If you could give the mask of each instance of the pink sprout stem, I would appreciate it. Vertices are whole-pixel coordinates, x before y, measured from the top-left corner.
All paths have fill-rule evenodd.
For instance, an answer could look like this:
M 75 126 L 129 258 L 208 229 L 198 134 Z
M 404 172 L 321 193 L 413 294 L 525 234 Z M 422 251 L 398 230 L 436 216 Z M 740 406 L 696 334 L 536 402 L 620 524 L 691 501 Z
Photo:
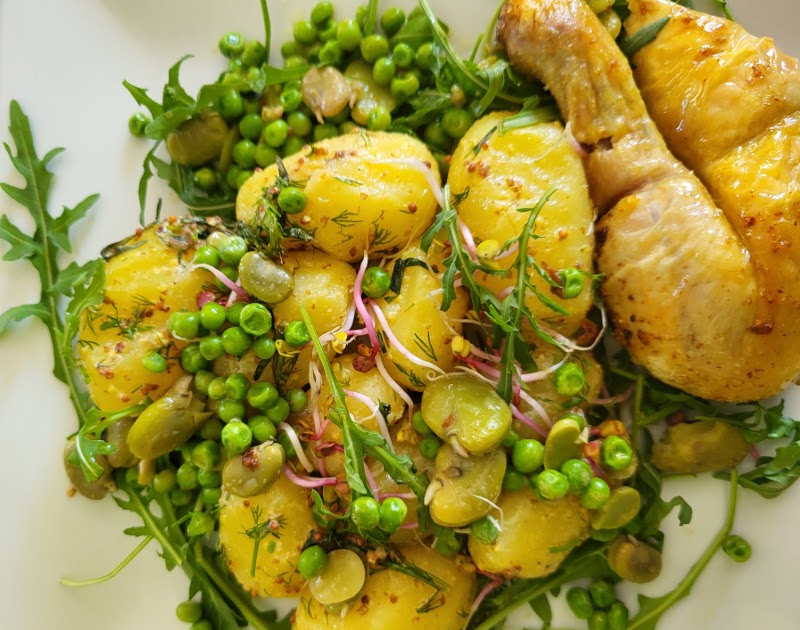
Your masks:
M 298 460 L 308 473 L 312 472 L 315 469 L 306 455 L 302 444 L 294 428 L 285 422 L 281 422 L 278 426 L 278 428 L 286 432 L 287 435 L 295 450 Z
M 406 391 L 388 374 L 380 354 L 375 356 L 375 364 L 382 377 L 396 394 L 406 403 L 409 420 L 413 413 L 413 407 L 414 403 Z
M 283 468 L 283 474 L 293 483 L 298 486 L 309 489 L 318 488 L 326 486 L 337 485 L 340 481 L 335 477 L 322 477 L 318 478 L 299 475 L 292 470 L 286 463 Z
M 198 308 L 200 309 L 208 303 L 215 301 L 215 295 L 210 291 L 201 291 L 196 295 L 196 300 Z
M 369 333 L 368 328 L 364 327 L 366 328 L 350 330 L 345 333 L 348 336 L 361 336 Z
M 416 356 L 409 351 L 396 337 L 389 326 L 387 321 L 382 311 L 376 304 L 372 303 L 372 310 L 382 327 L 383 331 L 386 335 L 393 349 L 397 350 L 401 355 L 416 365 L 433 371 L 438 374 L 444 374 L 443 370 L 437 366 Z
M 193 267 L 203 269 L 208 271 L 233 292 L 237 293 L 241 297 L 245 297 L 249 294 L 240 286 L 239 286 L 219 270 L 212 266 L 204 263 L 195 263 Z
M 365 324 L 366 332 L 372 346 L 372 353 L 378 353 L 380 346 L 375 328 L 374 322 L 361 296 L 363 279 L 368 265 L 368 254 L 365 250 L 356 278 L 354 288 L 354 301 L 356 309 Z
M 474 601 L 470 610 L 470 616 L 479 608 L 483 600 L 496 588 L 503 584 L 503 579 L 496 575 L 493 580 L 487 583 L 477 596 Z
M 557 363 L 545 369 L 530 373 L 524 373 L 518 376 L 522 382 L 529 383 L 544 380 L 549 375 L 556 371 L 566 362 L 566 357 Z
M 467 225 L 459 218 L 457 220 L 457 226 L 464 241 L 465 246 L 470 255 L 473 259 L 477 259 L 477 248 L 471 231 Z
M 519 248 L 519 242 L 514 242 L 508 249 L 500 253 L 494 257 L 495 261 L 504 259 L 516 254 Z
M 457 357 L 461 360 L 471 366 L 482 372 L 488 376 L 495 379 L 499 379 L 501 375 L 500 371 L 474 359 L 467 357 Z
M 535 421 L 531 418 L 523 413 L 512 403 L 510 407 L 512 414 L 516 419 L 532 429 L 543 438 L 547 438 L 548 432 Z
M 374 475 L 369 467 L 365 463 L 364 469 L 368 484 L 376 499 L 380 501 L 381 495 Z
M 387 159 L 374 161 L 377 164 L 390 164 L 398 166 L 408 166 L 420 172 L 425 178 L 428 185 L 432 192 L 437 203 L 440 207 L 444 207 L 444 200 L 440 184 L 436 180 L 433 174 L 431 167 L 419 160 L 411 158 L 397 158 L 395 159 Z
M 593 405 L 607 405 L 619 403 L 627 401 L 630 397 L 635 389 L 635 385 L 630 385 L 626 391 L 621 394 L 611 397 L 588 399 L 587 402 Z
M 418 528 L 419 524 L 418 521 L 410 521 L 412 522 L 405 523 L 400 526 L 400 529 L 411 530 L 409 529 L 414 529 Z
M 380 432 L 389 445 L 390 449 L 394 452 L 394 447 L 388 429 L 388 427 L 378 405 L 370 398 L 358 392 L 345 389 L 345 395 L 366 405 L 370 410 L 378 425 Z

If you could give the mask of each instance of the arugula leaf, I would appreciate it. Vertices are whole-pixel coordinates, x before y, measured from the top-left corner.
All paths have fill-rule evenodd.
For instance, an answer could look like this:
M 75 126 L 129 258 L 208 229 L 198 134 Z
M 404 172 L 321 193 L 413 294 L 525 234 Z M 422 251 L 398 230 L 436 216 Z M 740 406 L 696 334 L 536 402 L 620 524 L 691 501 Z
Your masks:
M 671 18 L 668 16 L 664 16 L 637 31 L 620 42 L 619 46 L 623 53 L 630 59 L 642 48 L 655 40 L 658 34 Z
M 47 326 L 51 339 L 54 358 L 54 375 L 66 385 L 81 426 L 88 422 L 88 408 L 86 396 L 81 385 L 72 348 L 78 329 L 81 314 L 86 307 L 99 303 L 103 298 L 104 268 L 101 260 L 90 261 L 81 266 L 73 264 L 62 270 L 58 263 L 59 253 L 71 251 L 69 231 L 74 224 L 83 218 L 99 196 L 91 195 L 72 208 L 64 207 L 60 215 L 55 218 L 48 209 L 48 199 L 53 176 L 47 165 L 64 149 L 53 149 L 40 159 L 36 152 L 29 120 L 17 101 L 12 101 L 9 109 L 10 131 L 16 154 L 8 144 L 4 145 L 13 165 L 25 180 L 25 187 L 21 188 L 0 182 L 0 188 L 29 212 L 35 224 L 34 235 L 27 235 L 5 215 L 0 219 L 0 238 L 10 243 L 11 248 L 3 258 L 8 261 L 26 260 L 37 270 L 41 285 L 40 302 L 13 307 L 0 315 L 0 333 L 11 324 L 34 316 Z M 61 313 L 62 300 L 70 297 L 65 314 Z
M 628 630 L 655 630 L 657 623 L 664 613 L 673 605 L 682 599 L 688 596 L 697 579 L 720 547 L 732 529 L 736 511 L 737 495 L 737 475 L 735 471 L 731 475 L 728 512 L 724 524 L 705 552 L 691 568 L 687 574 L 673 590 L 660 597 L 653 598 L 643 595 L 638 596 L 640 608 L 636 615 L 629 621 Z

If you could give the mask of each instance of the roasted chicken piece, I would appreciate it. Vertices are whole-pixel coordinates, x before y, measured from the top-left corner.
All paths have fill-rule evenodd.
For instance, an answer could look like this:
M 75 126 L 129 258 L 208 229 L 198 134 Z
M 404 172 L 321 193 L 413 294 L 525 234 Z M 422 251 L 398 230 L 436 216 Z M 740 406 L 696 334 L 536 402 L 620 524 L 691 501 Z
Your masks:
M 791 139 L 792 118 L 776 123 L 788 110 L 784 103 L 800 91 L 795 61 L 764 50 L 764 65 L 754 64 L 754 55 L 722 55 L 717 63 L 723 78 L 712 79 L 710 63 L 694 91 L 700 95 L 708 81 L 742 94 L 719 100 L 694 98 L 684 92 L 692 83 L 669 55 L 689 60 L 696 38 L 669 45 L 649 64 L 646 49 L 636 57 L 643 75 L 660 75 L 651 92 L 666 91 L 657 98 L 685 109 L 723 107 L 726 118 L 710 132 L 697 122 L 691 132 L 682 133 L 679 124 L 668 138 L 683 147 L 681 155 L 708 180 L 723 212 L 697 177 L 673 157 L 645 107 L 626 59 L 584 0 L 508 0 L 498 22 L 498 37 L 514 66 L 523 73 L 540 78 L 552 92 L 576 140 L 581 143 L 592 196 L 602 216 L 597 226 L 599 270 L 605 275 L 602 290 L 618 338 L 636 361 L 666 383 L 701 397 L 729 401 L 748 401 L 777 393 L 800 373 L 800 284 L 792 241 L 800 241 L 800 228 L 796 225 L 798 149 Z M 744 45 L 745 34 L 729 23 L 718 22 L 708 36 L 716 48 L 695 50 L 698 61 L 727 45 Z M 778 123 L 785 131 L 775 130 L 775 145 L 783 132 L 783 146 L 769 163 L 762 163 L 763 139 L 746 140 L 760 133 L 757 119 L 762 118 L 761 131 Z M 634 12 L 653 20 L 668 2 L 630 0 Z M 748 76 L 757 82 L 758 67 L 768 78 L 759 98 L 746 96 Z M 755 114 L 758 103 L 776 101 L 776 118 Z M 674 18 L 657 41 L 688 28 Z M 719 110 L 691 114 L 692 121 L 711 121 Z M 710 20 L 687 13 L 682 20 Z M 752 40 L 745 48 L 770 47 Z M 780 197 L 780 209 L 766 203 Z

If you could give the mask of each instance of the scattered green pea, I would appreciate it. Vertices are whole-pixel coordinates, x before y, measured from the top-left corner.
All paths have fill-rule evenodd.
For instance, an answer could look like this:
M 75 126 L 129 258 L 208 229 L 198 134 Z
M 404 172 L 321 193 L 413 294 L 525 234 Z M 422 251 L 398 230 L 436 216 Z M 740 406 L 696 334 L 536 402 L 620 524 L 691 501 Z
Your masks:
M 338 22 L 337 29 L 337 40 L 343 50 L 349 52 L 354 50 L 358 47 L 362 37 L 361 29 L 355 19 L 349 19 Z
M 225 309 L 227 313 L 226 317 L 228 322 L 233 325 L 238 326 L 240 322 L 240 316 L 245 304 L 241 302 L 235 302 Z
M 562 292 L 562 296 L 566 299 L 572 299 L 578 296 L 582 292 L 585 285 L 585 277 L 577 268 L 571 267 L 562 269 L 557 274 L 561 280 L 563 285 Z
M 240 356 L 246 352 L 252 344 L 252 337 L 239 327 L 235 326 L 225 330 L 222 334 L 222 344 L 226 353 L 235 356 Z
M 504 491 L 514 491 L 522 489 L 527 482 L 527 478 L 521 473 L 511 468 L 508 468 L 503 478 L 502 487 Z
M 275 403 L 264 411 L 264 413 L 275 425 L 279 424 L 287 419 L 290 413 L 290 407 L 287 401 L 283 398 L 278 398 Z
M 289 114 L 286 119 L 288 126 L 296 136 L 304 137 L 311 133 L 312 129 L 312 122 L 308 115 L 300 111 L 296 111 Z
M 208 506 L 212 507 L 216 506 L 219 502 L 221 498 L 221 487 L 203 487 L 201 490 L 201 498 L 204 504 Z
M 203 394 L 208 394 L 208 387 L 212 381 L 216 378 L 212 372 L 205 370 L 200 370 L 195 374 L 194 385 L 196 391 Z
M 226 398 L 219 401 L 217 410 L 217 414 L 224 422 L 229 423 L 234 421 L 243 419 L 246 413 L 246 405 L 241 401 Z
M 579 495 L 583 493 L 588 487 L 593 475 L 592 467 L 585 461 L 578 459 L 569 459 L 561 466 L 561 471 L 565 476 L 569 483 L 570 492 Z
M 608 626 L 609 630 L 626 630 L 628 626 L 629 616 L 629 611 L 623 602 L 615 601 L 611 606 L 607 612 Z
M 213 400 L 221 400 L 226 397 L 227 393 L 225 383 L 225 378 L 221 377 L 217 377 L 209 383 L 207 395 Z
M 302 320 L 295 320 L 290 322 L 287 325 L 284 332 L 284 338 L 287 343 L 293 346 L 298 347 L 308 344 L 311 339 L 305 324 Z
M 209 361 L 213 361 L 223 356 L 225 353 L 222 343 L 221 337 L 215 334 L 210 334 L 200 339 L 199 344 L 199 350 L 203 358 Z
M 303 211 L 306 207 L 308 201 L 306 193 L 301 189 L 293 186 L 289 186 L 282 189 L 279 193 L 277 198 L 278 204 L 283 211 L 287 214 L 297 214 Z
M 269 310 L 263 304 L 257 303 L 251 303 L 244 306 L 240 314 L 239 326 L 247 333 L 254 336 L 262 336 L 272 328 L 272 316 Z
M 218 46 L 221 53 L 227 57 L 235 57 L 241 55 L 245 47 L 245 40 L 241 33 L 235 32 L 227 32 L 220 40 Z
M 368 129 L 372 131 L 384 131 L 388 129 L 391 124 L 391 114 L 387 108 L 379 105 L 373 108 L 368 114 L 367 125 Z
M 607 503 L 610 497 L 610 488 L 606 482 L 598 477 L 593 477 L 590 481 L 586 489 L 580 496 L 580 501 L 583 506 L 589 509 L 598 509 Z
M 751 557 L 752 550 L 749 542 L 741 536 L 735 535 L 729 535 L 723 540 L 722 548 L 725 553 L 735 561 L 740 563 L 745 562 Z
M 154 373 L 160 373 L 165 372 L 168 366 L 167 359 L 157 351 L 153 351 L 144 355 L 141 360 L 142 366 L 147 370 Z
M 387 55 L 376 60 L 373 66 L 373 78 L 378 85 L 389 86 L 396 73 L 396 66 L 394 60 Z
M 169 496 L 171 503 L 176 506 L 179 507 L 185 506 L 192 502 L 193 498 L 193 492 L 179 488 L 175 488 L 169 492 Z
M 249 379 L 243 373 L 232 373 L 225 380 L 225 389 L 228 397 L 233 400 L 244 400 L 248 392 L 250 385 Z
M 276 160 L 278 153 L 274 148 L 264 144 L 260 143 L 255 146 L 254 157 L 257 165 L 262 168 L 265 168 L 276 162 Z
M 205 471 L 213 470 L 220 462 L 221 453 L 218 443 L 212 440 L 202 440 L 192 449 L 191 458 L 192 463 L 199 469 Z
M 276 348 L 274 340 L 266 336 L 258 337 L 253 344 L 253 351 L 259 359 L 266 360 L 271 359 L 275 352 Z
M 182 339 L 193 339 L 198 336 L 200 327 L 200 318 L 197 312 L 176 311 L 171 313 L 168 319 L 168 326 L 169 330 L 172 335 Z
M 185 371 L 192 374 L 207 368 L 209 364 L 200 351 L 199 344 L 194 343 L 185 347 L 181 353 L 181 365 Z
M 176 615 L 179 620 L 186 623 L 193 623 L 201 619 L 202 615 L 202 605 L 198 601 L 188 600 L 178 604 L 176 611 Z
M 313 136 L 314 142 L 320 142 L 326 139 L 334 137 L 338 134 L 338 129 L 334 123 L 325 123 L 314 127 Z
M 594 611 L 593 604 L 589 593 L 586 588 L 576 586 L 569 589 L 566 594 L 566 601 L 568 606 L 577 619 L 588 620 Z
M 153 481 L 153 488 L 158 492 L 162 494 L 166 494 L 173 490 L 177 486 L 176 471 L 172 468 L 167 468 L 155 474 Z
M 231 89 L 230 91 L 226 92 L 220 97 L 219 108 L 219 112 L 225 120 L 232 120 L 241 116 L 244 110 L 244 102 L 242 96 L 237 90 Z
M 252 433 L 249 427 L 243 422 L 239 420 L 235 420 L 230 422 L 223 428 L 221 436 L 222 444 L 231 452 L 237 454 L 243 453 L 250 445 L 252 441 Z
M 222 428 L 225 424 L 217 418 L 210 418 L 202 425 L 197 435 L 204 440 L 208 440 L 219 441 Z M 224 390 L 224 381 L 223 383 L 223 392 Z
M 251 141 L 257 141 L 261 134 L 264 124 L 260 115 L 256 113 L 253 113 L 244 115 L 239 122 L 239 130 L 243 137 Z
M 489 545 L 495 543 L 501 533 L 497 521 L 493 517 L 485 516 L 473 522 L 470 526 L 471 533 L 480 543 Z
M 176 470 L 176 480 L 179 487 L 184 490 L 192 490 L 198 487 L 197 469 L 191 462 L 185 462 Z
M 288 124 L 282 119 L 278 119 L 271 122 L 264 127 L 262 133 L 262 139 L 269 147 L 277 148 L 284 144 L 288 136 L 289 130 Z
M 252 385 L 247 393 L 247 400 L 250 405 L 257 409 L 266 409 L 274 405 L 279 400 L 279 392 L 272 383 L 266 382 L 257 382 Z
M 296 111 L 302 103 L 302 95 L 299 89 L 290 88 L 286 87 L 282 92 L 280 96 L 280 101 L 285 112 L 290 113 Z M 273 142 L 267 141 L 266 129 L 269 125 L 264 130 L 264 135 L 262 136 L 269 146 L 278 147 L 285 141 L 286 136 L 282 136 L 282 130 L 283 126 L 279 125 L 277 130 L 271 131 Z M 284 138 L 278 142 L 281 137 Z M 287 133 L 288 135 L 288 126 Z
M 391 91 L 394 96 L 401 101 L 405 101 L 417 94 L 420 88 L 419 78 L 414 73 L 408 73 L 402 76 L 396 76 L 391 81 Z
M 221 473 L 217 470 L 205 470 L 201 468 L 198 471 L 198 481 L 201 488 L 220 488 L 222 480 L 221 479 Z M 215 441 L 214 444 L 218 444 Z
M 444 131 L 450 138 L 458 140 L 467 132 L 474 122 L 474 118 L 470 112 L 465 109 L 453 108 L 446 111 L 442 117 L 441 124 Z
M 294 38 L 297 43 L 308 45 L 314 43 L 317 38 L 317 31 L 315 25 L 310 21 L 299 21 L 294 24 L 293 33 Z
M 599 611 L 595 610 L 592 614 L 587 621 L 588 630 L 608 630 L 608 622 L 607 613 L 604 611 Z
M 420 454 L 424 457 L 431 460 L 435 458 L 441 446 L 441 442 L 437 436 L 433 435 L 427 435 L 420 441 L 419 446 Z
M 536 485 L 539 492 L 545 499 L 554 500 L 559 499 L 565 496 L 569 490 L 569 482 L 565 476 L 559 471 L 551 469 L 547 469 L 538 474 L 536 478 Z
M 604 466 L 613 470 L 623 470 L 629 466 L 633 460 L 633 450 L 629 443 L 620 436 L 613 435 L 605 438 L 601 447 L 601 461 Z
M 291 413 L 299 413 L 306 410 L 308 402 L 306 391 L 297 387 L 286 392 L 285 397 L 289 406 Z
M 556 390 L 559 394 L 567 396 L 574 396 L 579 394 L 583 389 L 585 382 L 585 377 L 582 369 L 576 364 L 568 361 L 558 368 L 554 375 L 554 382 Z
M 363 496 L 356 499 L 351 505 L 351 518 L 354 524 L 361 530 L 368 531 L 375 529 L 379 525 L 380 517 L 380 506 L 377 500 L 372 497 Z
M 298 558 L 297 569 L 306 579 L 310 579 L 320 574 L 324 568 L 327 561 L 327 554 L 323 548 L 317 545 L 314 545 L 303 550 Z
M 129 119 L 128 124 L 129 132 L 136 137 L 143 137 L 145 134 L 145 128 L 151 121 L 150 117 L 146 114 L 142 112 L 135 112 Z
M 277 432 L 275 425 L 265 415 L 258 415 L 251 418 L 247 423 L 251 430 L 254 440 L 260 443 L 275 439 Z
M 391 7 L 382 14 L 380 21 L 381 28 L 390 37 L 398 32 L 405 22 L 405 14 L 402 9 L 395 7 Z
M 594 604 L 597 608 L 605 610 L 611 606 L 616 599 L 616 594 L 613 585 L 606 580 L 594 580 L 589 585 L 588 590 Z
M 433 431 L 428 425 L 425 421 L 423 416 L 421 410 L 417 409 L 412 416 L 411 422 L 412 428 L 422 435 L 432 435 Z
M 344 60 L 344 52 L 339 42 L 335 39 L 331 39 L 326 41 L 320 50 L 319 55 L 319 61 L 323 64 L 337 66 Z
M 369 267 L 364 274 L 362 282 L 362 292 L 370 298 L 379 298 L 384 296 L 389 290 L 391 282 L 391 278 L 387 271 L 380 267 Z
M 512 456 L 512 464 L 517 471 L 526 474 L 532 473 L 542 467 L 544 454 L 544 447 L 541 442 L 534 439 L 520 439 L 513 445 Z
M 233 235 L 223 241 L 218 248 L 220 258 L 225 263 L 232 266 L 237 265 L 248 249 L 246 241 L 242 237 Z
M 227 312 L 224 306 L 216 302 L 207 302 L 201 309 L 199 313 L 200 323 L 204 328 L 210 331 L 214 331 L 223 326 L 226 321 L 227 316 Z

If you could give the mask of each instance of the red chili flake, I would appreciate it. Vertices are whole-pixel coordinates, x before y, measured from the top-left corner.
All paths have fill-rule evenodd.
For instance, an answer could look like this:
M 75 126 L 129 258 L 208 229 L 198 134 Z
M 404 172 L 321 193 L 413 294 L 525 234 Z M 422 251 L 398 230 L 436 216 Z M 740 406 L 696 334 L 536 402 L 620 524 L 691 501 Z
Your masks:
M 568 236 L 568 231 L 565 229 L 561 229 L 558 234 L 559 239 L 562 240 L 566 239 Z
M 361 373 L 366 373 L 370 371 L 375 365 L 375 361 L 373 357 L 367 356 L 358 356 L 353 359 L 353 369 Z
M 430 161 L 425 160 L 423 163 L 426 167 L 430 169 L 431 168 L 431 164 Z
M 467 166 L 467 170 L 469 173 L 473 173 L 476 169 L 477 168 L 475 163 L 473 162 L 468 162 Z
M 412 202 L 408 204 L 407 208 L 410 213 L 416 213 L 418 209 L 417 204 Z
M 257 470 L 259 466 L 258 456 L 256 451 L 253 448 L 249 448 L 243 453 L 241 457 L 243 465 L 250 470 L 253 471 Z
M 115 346 L 115 352 L 118 354 L 123 352 L 125 346 L 124 342 L 118 342 Z
M 126 403 L 130 401 L 131 400 L 131 396 L 128 394 L 123 394 L 119 397 L 121 401 Z
M 140 227 L 136 229 L 135 234 L 137 237 L 142 235 L 144 230 L 142 230 L 144 229 Z

